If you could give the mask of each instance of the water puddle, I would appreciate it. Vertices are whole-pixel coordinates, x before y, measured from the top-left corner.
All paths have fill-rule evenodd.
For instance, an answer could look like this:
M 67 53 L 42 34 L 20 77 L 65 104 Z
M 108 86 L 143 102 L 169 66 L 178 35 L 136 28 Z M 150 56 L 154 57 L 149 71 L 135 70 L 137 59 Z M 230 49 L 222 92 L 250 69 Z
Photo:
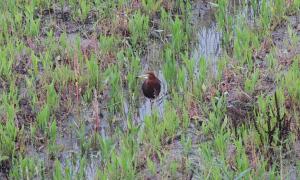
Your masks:
M 221 46 L 222 34 L 218 31 L 214 13 L 215 11 L 211 5 L 204 2 L 196 4 L 195 8 L 193 11 L 193 24 L 196 26 L 197 32 L 196 34 L 197 40 L 196 44 L 191 56 L 195 61 L 196 67 L 195 71 L 196 75 L 199 75 L 199 61 L 202 56 L 206 61 L 209 67 L 209 74 L 216 75 L 217 71 L 217 59 L 221 56 L 222 50 Z
M 192 23 L 196 26 L 196 35 L 197 39 L 195 43 L 196 44 L 192 52 L 191 57 L 195 62 L 196 66 L 195 73 L 198 74 L 199 72 L 198 64 L 201 57 L 205 58 L 210 68 L 209 74 L 217 74 L 217 61 L 221 54 L 222 53 L 221 42 L 222 37 L 220 32 L 217 30 L 217 26 L 214 15 L 214 11 L 212 7 L 207 3 L 201 1 L 196 3 L 194 7 Z M 152 48 L 148 48 L 147 56 L 143 59 L 142 64 L 144 64 L 144 72 L 150 69 L 151 65 L 156 63 L 163 56 L 159 56 L 162 54 L 161 50 L 160 45 L 154 43 L 154 46 L 149 46 Z M 158 109 L 160 115 L 163 116 L 164 106 L 166 99 L 168 89 L 167 88 L 167 84 L 162 72 L 159 68 L 161 60 L 159 64 L 154 65 L 155 67 L 156 72 L 158 72 L 158 77 L 162 83 L 161 100 L 153 105 Z M 138 118 L 138 122 L 142 123 L 145 116 L 151 115 L 151 104 L 149 100 L 144 100 L 139 108 Z

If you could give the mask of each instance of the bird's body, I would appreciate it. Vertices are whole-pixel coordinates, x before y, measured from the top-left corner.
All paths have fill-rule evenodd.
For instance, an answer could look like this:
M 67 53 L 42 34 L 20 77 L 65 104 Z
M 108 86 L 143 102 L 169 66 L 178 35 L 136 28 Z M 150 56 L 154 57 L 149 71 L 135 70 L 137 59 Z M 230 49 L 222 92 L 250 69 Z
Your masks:
M 154 98 L 158 97 L 161 89 L 161 87 L 160 83 L 158 83 L 151 81 L 145 81 L 142 86 L 142 89 L 144 96 L 150 99 L 154 99 Z
M 143 76 L 146 80 L 144 81 L 142 85 L 142 89 L 144 96 L 150 99 L 154 99 L 158 97 L 161 90 L 161 81 L 155 76 L 153 72 L 148 72 Z

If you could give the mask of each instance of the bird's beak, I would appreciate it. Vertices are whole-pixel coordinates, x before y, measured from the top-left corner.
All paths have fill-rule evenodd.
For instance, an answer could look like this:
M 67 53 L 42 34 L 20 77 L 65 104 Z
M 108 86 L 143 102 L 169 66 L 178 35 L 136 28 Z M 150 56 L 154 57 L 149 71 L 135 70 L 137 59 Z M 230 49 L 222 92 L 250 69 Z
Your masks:
M 148 75 L 146 74 L 142 75 L 136 77 L 139 77 L 137 78 L 148 79 Z

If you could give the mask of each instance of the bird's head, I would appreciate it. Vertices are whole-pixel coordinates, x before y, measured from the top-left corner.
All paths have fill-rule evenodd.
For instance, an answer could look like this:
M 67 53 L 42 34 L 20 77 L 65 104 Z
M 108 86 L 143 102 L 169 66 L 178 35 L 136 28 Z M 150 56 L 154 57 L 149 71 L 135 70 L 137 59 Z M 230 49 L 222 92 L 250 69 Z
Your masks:
M 149 71 L 151 72 L 148 72 L 142 75 L 138 76 L 138 78 L 140 78 L 148 80 L 152 80 L 157 79 L 154 73 L 155 72 Z

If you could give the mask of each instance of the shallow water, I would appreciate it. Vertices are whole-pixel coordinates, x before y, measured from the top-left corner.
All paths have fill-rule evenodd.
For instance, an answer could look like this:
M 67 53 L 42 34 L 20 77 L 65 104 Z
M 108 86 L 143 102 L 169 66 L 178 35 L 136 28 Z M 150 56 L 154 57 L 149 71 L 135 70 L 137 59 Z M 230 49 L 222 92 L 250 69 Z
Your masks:
M 163 75 L 162 71 L 159 71 L 158 76 L 158 77 L 161 81 L 162 85 L 162 87 L 160 95 L 157 99 L 158 100 L 153 101 L 152 108 L 151 110 L 151 104 L 150 100 L 145 98 L 145 99 L 139 108 L 138 119 L 138 123 L 142 123 L 145 117 L 146 116 L 150 116 L 153 108 L 157 108 L 157 109 L 159 113 L 160 117 L 163 117 L 164 110 L 164 106 L 166 101 L 167 93 L 167 83 Z
M 218 31 L 214 15 L 214 11 L 212 7 L 207 3 L 200 1 L 198 1 L 194 6 L 192 13 L 193 15 L 192 22 L 195 27 L 196 31 L 196 37 L 194 49 L 191 55 L 191 59 L 195 61 L 196 69 L 195 67 L 195 72 L 198 76 L 199 70 L 198 66 L 200 58 L 204 57 L 208 64 L 210 68 L 209 70 L 210 74 L 217 74 L 217 61 L 220 56 L 222 52 L 221 43 L 222 34 Z M 162 70 L 159 69 L 159 64 L 155 68 L 159 72 L 158 77 L 162 83 L 162 91 L 160 96 L 160 100 L 153 105 L 157 107 L 161 116 L 163 115 L 164 107 L 168 91 L 167 87 L 167 83 L 163 75 Z M 151 62 L 148 62 L 159 58 L 159 56 L 161 53 L 158 45 L 148 51 L 144 68 L 145 71 L 148 70 Z M 144 100 L 146 101 L 142 102 L 139 108 L 139 123 L 141 123 L 146 115 L 151 115 L 151 104 L 149 100 Z
M 214 76 L 217 72 L 217 63 L 220 56 L 222 56 L 222 51 L 221 44 L 222 34 L 218 31 L 216 21 L 214 17 L 214 8 L 206 2 L 198 1 L 193 7 L 193 24 L 196 30 L 195 36 L 196 40 L 195 45 L 191 53 L 191 59 L 195 60 L 195 73 L 199 75 L 199 58 L 204 57 L 209 67 L 209 75 Z M 148 47 L 146 57 L 142 58 L 143 72 L 150 70 L 154 70 L 157 74 L 162 83 L 162 89 L 159 100 L 154 102 L 155 103 L 151 106 L 151 101 L 145 98 L 141 98 L 139 105 L 133 118 L 135 124 L 143 125 L 144 118 L 151 115 L 153 106 L 158 110 L 160 117 L 162 117 L 164 112 L 164 106 L 167 99 L 168 87 L 160 67 L 163 62 L 160 58 L 161 52 L 160 44 L 154 44 L 155 45 Z M 80 149 L 76 133 L 74 132 L 63 132 L 63 137 L 59 137 L 57 143 L 63 146 L 64 148 L 60 155 L 63 167 L 70 167 L 75 174 L 80 169 Z M 124 106 L 124 113 L 127 117 L 123 117 L 122 113 L 116 116 L 119 122 L 110 127 L 108 113 L 106 109 L 99 107 L 100 111 L 103 115 L 100 125 L 100 133 L 102 138 L 109 138 L 111 129 L 117 126 L 124 130 L 127 128 L 126 122 L 130 105 L 125 98 Z M 94 179 L 96 175 L 96 171 L 99 167 L 101 159 L 101 155 L 91 153 L 88 157 L 85 172 L 87 176 L 87 179 Z M 86 122 L 86 132 L 87 137 L 93 131 L 92 123 L 93 119 L 92 114 L 93 110 L 90 106 L 85 109 L 81 110 L 81 114 L 80 119 Z M 171 157 L 175 157 L 179 158 L 183 153 L 183 148 L 179 141 L 175 140 L 170 146 L 171 152 L 170 151 Z M 253 9 L 243 9 L 241 13 L 242 14 L 249 17 L 250 23 L 253 18 Z M 69 44 L 75 44 L 78 33 L 72 33 L 68 34 Z M 191 163 L 201 166 L 197 152 L 195 155 L 191 154 Z M 67 124 L 76 126 L 79 117 L 70 116 Z M 200 140 L 193 140 L 193 148 L 192 152 L 196 151 Z M 194 129 L 190 128 L 192 132 L 188 136 L 192 138 L 198 138 L 197 133 L 193 134 L 195 127 Z M 38 153 L 39 156 L 46 157 L 45 153 Z M 68 129 L 78 129 L 76 128 L 65 128 Z
M 214 15 L 214 10 L 212 6 L 207 3 L 198 3 L 193 11 L 193 22 L 196 27 L 197 31 L 196 35 L 197 41 L 194 49 L 191 56 L 196 61 L 196 67 L 195 71 L 196 75 L 199 75 L 199 61 L 201 57 L 204 57 L 208 65 L 210 74 L 215 76 L 217 72 L 217 61 L 220 56 L 222 52 L 221 44 L 222 34 L 218 31 L 216 21 Z
M 193 12 L 193 24 L 196 30 L 196 39 L 194 43 L 195 45 L 191 55 L 191 59 L 195 60 L 196 67 L 194 72 L 198 74 L 198 64 L 200 57 L 204 57 L 209 65 L 211 74 L 215 74 L 217 71 L 217 61 L 222 52 L 221 43 L 221 33 L 218 32 L 214 16 L 214 9 L 207 3 L 200 1 L 195 4 Z M 62 146 L 63 150 L 59 153 L 59 157 L 62 163 L 63 168 L 70 167 L 74 175 L 80 170 L 80 146 L 78 140 L 78 136 L 75 129 L 79 129 L 80 122 L 85 122 L 85 136 L 89 136 L 93 131 L 93 111 L 92 107 L 87 107 L 80 110 L 79 114 L 69 116 L 68 121 L 63 122 L 65 127 L 68 131 L 62 133 L 62 137 L 58 137 L 57 144 Z M 160 43 L 155 42 L 147 48 L 146 57 L 141 58 L 141 63 L 143 67 L 142 73 L 153 69 L 162 83 L 162 89 L 158 100 L 154 101 L 151 108 L 151 103 L 149 99 L 143 98 L 140 99 L 140 103 L 135 115 L 133 115 L 133 120 L 135 124 L 142 125 L 145 117 L 150 116 L 154 107 L 158 110 L 160 117 L 163 117 L 164 110 L 164 106 L 168 96 L 168 90 L 167 83 L 163 75 L 161 68 L 163 61 L 161 58 L 162 50 Z M 100 128 L 99 132 L 102 138 L 109 138 L 114 128 L 118 126 L 122 130 L 126 130 L 127 126 L 126 122 L 130 105 L 126 99 L 123 106 L 124 112 L 116 115 L 117 122 L 110 127 L 110 121 L 107 110 L 102 108 L 102 107 L 106 105 L 100 104 L 99 111 L 104 115 L 101 119 Z M 87 165 L 85 171 L 88 179 L 94 179 L 96 175 L 96 170 L 99 166 L 101 159 L 99 154 L 90 153 L 87 159 Z M 182 154 L 182 147 L 178 140 L 174 144 L 174 152 L 171 152 L 172 156 L 176 156 L 180 157 Z M 77 37 L 81 38 L 79 33 L 70 33 L 67 37 L 69 43 L 75 45 Z

